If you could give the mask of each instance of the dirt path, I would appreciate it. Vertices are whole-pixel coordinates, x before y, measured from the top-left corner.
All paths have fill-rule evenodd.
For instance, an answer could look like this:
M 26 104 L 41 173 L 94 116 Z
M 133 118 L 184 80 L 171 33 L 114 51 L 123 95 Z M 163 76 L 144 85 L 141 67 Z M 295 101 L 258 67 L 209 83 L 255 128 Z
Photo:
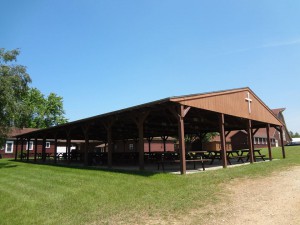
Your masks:
M 251 180 L 247 179 L 239 180 L 235 180 L 225 187 L 226 191 L 230 191 L 230 200 L 215 207 L 215 212 L 219 212 L 217 219 L 212 215 L 209 222 L 207 220 L 205 224 L 233 224 L 237 225 L 239 224 L 248 225 L 252 224 L 273 225 L 300 225 L 300 167 L 295 167 L 285 171 L 275 174 L 270 177 L 262 178 Z
M 238 179 L 231 182 L 224 187 L 224 193 L 228 193 L 222 202 L 215 205 L 210 205 L 204 208 L 194 210 L 188 215 L 179 215 L 176 219 L 172 216 L 168 218 L 156 220 L 147 219 L 147 224 L 171 224 L 175 225 L 190 224 L 221 225 L 219 224 L 234 225 L 240 225 L 238 224 L 249 225 L 300 225 L 300 167 L 295 167 L 279 173 L 273 173 L 270 177 L 251 179 Z

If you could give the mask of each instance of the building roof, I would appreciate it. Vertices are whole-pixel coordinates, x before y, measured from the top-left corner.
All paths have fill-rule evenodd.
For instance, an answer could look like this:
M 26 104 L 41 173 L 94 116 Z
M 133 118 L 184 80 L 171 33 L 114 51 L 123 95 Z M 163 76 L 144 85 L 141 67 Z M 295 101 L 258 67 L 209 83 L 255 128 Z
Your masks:
M 72 139 L 83 140 L 87 134 L 91 140 L 103 140 L 107 139 L 107 128 L 111 127 L 113 135 L 113 139 L 117 140 L 134 138 L 138 138 L 138 132 L 137 125 L 138 121 L 144 118 L 144 137 L 171 136 L 177 136 L 178 132 L 178 109 L 183 106 L 186 113 L 185 120 L 185 134 L 193 134 L 199 132 L 215 132 L 219 131 L 219 115 L 224 113 L 226 130 L 241 130 L 246 128 L 246 122 L 251 118 L 253 127 L 265 127 L 266 122 L 274 126 L 281 126 L 282 124 L 273 113 L 255 94 L 249 87 L 222 91 L 173 97 L 166 98 L 159 100 L 91 117 L 71 122 L 61 125 L 24 134 L 18 137 L 26 137 L 30 136 L 38 138 L 46 137 L 51 138 L 65 139 L 70 135 Z M 246 101 L 248 96 L 251 102 Z
M 34 128 L 18 128 L 14 127 L 12 128 L 11 128 L 7 136 L 10 138 L 12 138 L 16 136 L 28 133 L 39 130 L 40 129 Z

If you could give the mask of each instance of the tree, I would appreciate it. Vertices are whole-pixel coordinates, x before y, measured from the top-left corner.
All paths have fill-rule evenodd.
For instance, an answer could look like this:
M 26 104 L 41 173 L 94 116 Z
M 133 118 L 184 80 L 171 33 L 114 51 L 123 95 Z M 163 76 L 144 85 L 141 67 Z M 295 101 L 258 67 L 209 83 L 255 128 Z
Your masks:
M 45 98 L 43 94 L 36 88 L 30 88 L 31 79 L 29 75 L 26 71 L 26 67 L 21 65 L 16 65 L 12 63 L 16 61 L 20 52 L 18 49 L 10 51 L 7 51 L 1 47 L 0 52 L 0 147 L 4 142 L 10 127 L 46 128 L 67 122 L 67 120 L 64 116 L 65 113 L 63 107 L 63 98 L 53 93 L 51 93 Z
M 23 101 L 24 107 L 25 105 L 23 112 L 19 114 L 19 118 L 14 122 L 18 127 L 43 128 L 45 128 L 61 124 L 67 122 L 67 120 L 64 116 L 64 111 L 63 106 L 62 97 L 58 96 L 54 93 L 50 93 L 48 97 L 45 98 L 43 94 L 39 90 L 35 88 L 30 88 L 27 93 L 24 97 Z
M 4 48 L 0 48 L 0 145 L 2 145 L 8 132 L 10 127 L 14 125 L 13 123 L 15 116 L 22 112 L 23 106 L 22 100 L 26 94 L 28 90 L 28 86 L 31 81 L 30 75 L 26 72 L 26 67 L 21 65 L 17 65 L 13 64 L 16 60 L 20 52 L 18 49 L 10 51 L 6 51 Z
M 293 138 L 299 138 L 300 136 L 300 134 L 297 132 L 293 133 L 292 131 L 289 131 L 290 136 Z

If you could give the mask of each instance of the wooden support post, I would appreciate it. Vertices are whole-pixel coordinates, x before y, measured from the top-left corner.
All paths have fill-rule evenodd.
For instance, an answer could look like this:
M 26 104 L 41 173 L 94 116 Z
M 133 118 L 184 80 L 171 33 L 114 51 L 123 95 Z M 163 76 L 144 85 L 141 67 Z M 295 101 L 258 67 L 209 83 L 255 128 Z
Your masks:
M 283 134 L 283 128 L 284 127 L 280 126 L 280 137 L 281 141 L 282 153 L 283 158 L 286 158 L 284 145 Z
M 139 161 L 139 168 L 140 170 L 144 170 L 144 122 L 147 117 L 149 114 L 149 112 L 141 112 L 136 115 L 138 116 L 132 117 L 137 126 L 138 132 L 138 143 Z
M 226 144 L 225 129 L 225 125 L 224 114 L 222 113 L 220 114 L 219 115 L 219 126 L 221 142 L 221 154 L 223 166 L 223 168 L 226 168 L 227 166 L 227 161 Z
M 86 134 L 85 135 L 85 142 L 84 157 L 84 165 L 87 166 L 88 166 L 89 152 L 89 137 L 88 133 Z
M 153 139 L 153 137 L 149 137 L 147 138 L 148 144 L 148 151 L 150 154 L 151 150 L 151 142 Z
M 67 163 L 70 164 L 71 162 L 71 128 L 68 128 L 66 131 L 67 140 L 66 141 L 67 159 Z
M 84 134 L 85 140 L 84 155 L 84 165 L 87 166 L 88 166 L 89 162 L 88 163 L 89 159 L 88 161 L 89 157 L 89 125 L 86 125 L 82 127 L 82 129 Z
M 37 154 L 38 145 L 38 141 L 36 137 L 35 139 L 35 143 L 34 156 L 34 162 L 36 162 Z
M 71 162 L 71 143 L 69 135 L 67 138 L 67 161 L 69 165 Z
M 20 158 L 22 162 L 23 160 L 23 152 L 24 144 L 24 140 L 25 139 L 21 138 L 21 157 Z
M 128 140 L 127 139 L 123 139 L 123 152 L 126 152 L 126 145 Z
M 28 163 L 29 160 L 29 155 L 30 141 L 32 139 L 28 138 L 27 139 L 27 152 L 26 157 Z
M 17 161 L 18 155 L 18 148 L 19 138 L 17 138 L 16 141 L 16 148 L 15 157 L 15 161 Z
M 256 128 L 253 132 L 253 127 L 252 130 L 252 141 L 253 151 L 255 148 L 254 139 L 255 139 L 254 135 L 256 134 L 259 129 L 260 128 Z M 254 162 L 256 162 L 256 158 L 254 156 Z
M 109 124 L 107 127 L 107 134 L 108 150 L 108 168 L 111 168 L 112 166 L 112 152 L 113 148 L 112 144 L 113 146 L 112 137 L 112 124 Z
M 163 141 L 164 152 L 166 152 L 166 142 L 168 138 L 168 136 L 163 136 L 161 137 Z
M 252 122 L 249 118 L 247 125 L 248 141 L 249 151 L 249 155 L 250 163 L 253 163 L 254 161 L 254 156 L 252 137 L 253 139 L 252 134 Z
M 46 139 L 47 138 L 43 137 L 42 146 L 42 161 L 45 162 L 46 160 Z
M 183 105 L 179 105 L 177 113 L 178 113 L 178 130 L 180 154 L 180 168 L 181 174 L 186 174 L 186 156 L 185 141 L 184 136 L 185 138 L 184 122 L 184 118 L 185 116 L 184 111 L 184 107 Z
M 54 161 L 55 165 L 57 162 L 57 156 L 58 158 L 57 153 L 57 144 L 58 146 L 57 134 L 55 134 L 54 150 Z
M 181 174 L 186 174 L 186 156 L 185 141 L 184 136 L 185 138 L 184 123 L 184 118 L 187 114 L 189 111 L 191 107 L 186 107 L 182 105 L 180 105 L 176 108 L 171 107 L 167 109 L 174 115 L 178 122 L 178 135 L 179 145 L 180 163 L 180 168 Z
M 267 124 L 266 129 L 267 134 L 267 138 L 268 150 L 269 160 L 272 161 L 272 153 L 271 146 L 270 133 L 269 135 L 270 129 L 270 124 Z
M 139 121 L 138 127 L 139 139 L 138 145 L 139 145 L 138 149 L 139 153 L 139 168 L 140 170 L 144 170 L 144 119 L 143 121 Z

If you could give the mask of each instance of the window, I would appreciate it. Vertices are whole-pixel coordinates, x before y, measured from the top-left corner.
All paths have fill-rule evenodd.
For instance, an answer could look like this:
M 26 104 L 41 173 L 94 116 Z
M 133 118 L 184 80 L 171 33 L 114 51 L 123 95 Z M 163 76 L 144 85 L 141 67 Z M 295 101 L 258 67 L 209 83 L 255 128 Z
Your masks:
M 46 148 L 50 148 L 50 142 L 46 142 Z
M 257 138 L 255 136 L 254 140 L 254 144 L 257 144 Z
M 33 141 L 30 141 L 29 144 L 29 150 L 33 150 Z M 26 142 L 26 150 L 28 150 L 28 142 Z
M 13 153 L 13 143 L 15 142 L 11 141 L 7 141 L 6 144 L 5 149 L 5 153 Z
M 260 138 L 257 138 L 257 142 L 258 140 L 257 144 L 260 144 Z
M 129 144 L 129 150 L 132 151 L 134 150 L 134 146 L 131 142 L 131 144 Z

